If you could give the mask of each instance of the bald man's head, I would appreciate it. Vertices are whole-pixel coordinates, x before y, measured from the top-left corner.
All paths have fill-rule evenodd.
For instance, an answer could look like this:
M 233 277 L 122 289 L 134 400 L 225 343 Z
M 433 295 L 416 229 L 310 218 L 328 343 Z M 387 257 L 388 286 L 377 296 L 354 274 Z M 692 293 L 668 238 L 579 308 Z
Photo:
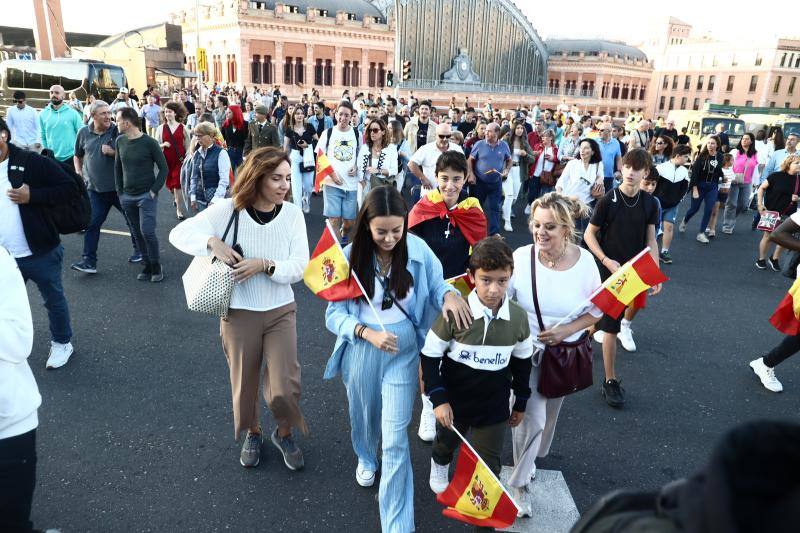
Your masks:
M 450 140 L 452 133 L 451 125 L 447 123 L 442 123 L 436 126 L 436 133 L 437 137 L 435 142 L 438 148 L 444 151 L 449 149 Z
M 65 92 L 64 88 L 60 85 L 54 85 L 49 88 L 50 99 L 53 106 L 56 107 L 60 106 L 62 104 L 65 97 Z

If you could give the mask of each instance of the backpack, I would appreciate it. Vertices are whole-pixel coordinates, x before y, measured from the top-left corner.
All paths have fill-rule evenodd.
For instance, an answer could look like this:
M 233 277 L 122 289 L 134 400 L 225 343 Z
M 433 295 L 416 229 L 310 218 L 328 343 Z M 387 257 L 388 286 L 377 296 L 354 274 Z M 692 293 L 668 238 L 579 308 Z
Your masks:
M 617 490 L 604 496 L 589 508 L 572 528 L 569 533 L 679 533 L 684 531 L 676 512 L 671 493 L 684 484 L 683 480 L 666 485 L 660 492 L 647 492 L 643 493 L 626 490 Z
M 91 206 L 86 185 L 83 178 L 76 173 L 72 164 L 59 161 L 55 159 L 51 150 L 45 148 L 41 155 L 49 158 L 56 162 L 71 178 L 74 186 L 72 195 L 64 199 L 47 211 L 49 217 L 60 234 L 64 235 L 87 230 L 91 220 Z M 25 150 L 20 150 L 16 163 L 23 173 L 18 179 L 22 179 L 27 162 L 32 152 Z

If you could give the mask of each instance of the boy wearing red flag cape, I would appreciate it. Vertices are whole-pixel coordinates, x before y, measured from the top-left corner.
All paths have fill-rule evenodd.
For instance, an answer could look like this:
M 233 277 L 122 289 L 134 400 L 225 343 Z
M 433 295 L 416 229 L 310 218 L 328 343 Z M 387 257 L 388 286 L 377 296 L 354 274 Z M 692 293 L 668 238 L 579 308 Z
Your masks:
M 416 203 L 409 214 L 409 231 L 422 238 L 440 260 L 443 268 L 443 275 L 446 280 L 464 275 L 467 270 L 471 247 L 486 236 L 486 219 L 477 199 L 462 194 L 467 174 L 467 163 L 464 155 L 456 151 L 447 151 L 440 156 L 435 167 L 435 172 L 437 188 L 427 194 Z M 418 433 L 419 438 L 427 442 L 432 442 L 435 435 L 435 421 L 432 404 L 424 392 L 420 369 L 420 390 L 422 402 L 422 411 Z

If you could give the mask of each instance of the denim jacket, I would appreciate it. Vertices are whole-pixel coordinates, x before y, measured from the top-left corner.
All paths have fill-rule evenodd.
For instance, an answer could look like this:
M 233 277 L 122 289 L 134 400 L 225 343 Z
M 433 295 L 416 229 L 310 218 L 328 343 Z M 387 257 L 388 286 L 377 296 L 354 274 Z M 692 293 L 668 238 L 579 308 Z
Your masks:
M 456 288 L 444 282 L 441 263 L 425 242 L 409 232 L 407 236 L 408 260 L 407 268 L 414 281 L 414 304 L 405 310 L 412 316 L 416 329 L 418 346 L 422 348 L 427 333 L 436 317 L 440 313 L 447 291 L 459 294 Z M 354 328 L 358 324 L 359 302 L 357 298 L 329 303 L 326 312 L 326 328 L 338 336 L 332 354 L 326 366 L 324 378 L 331 379 L 341 372 L 341 362 L 347 343 L 355 343 Z M 345 255 L 349 257 L 351 246 L 344 248 Z

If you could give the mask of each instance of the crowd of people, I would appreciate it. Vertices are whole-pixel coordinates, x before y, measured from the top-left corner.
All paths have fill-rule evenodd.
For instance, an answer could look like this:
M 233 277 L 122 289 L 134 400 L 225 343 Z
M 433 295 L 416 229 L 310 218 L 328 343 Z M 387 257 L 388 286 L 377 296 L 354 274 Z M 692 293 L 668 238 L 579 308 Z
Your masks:
M 73 173 L 86 180 L 92 217 L 83 235 L 83 255 L 70 268 L 89 275 L 97 273 L 100 230 L 113 206 L 122 214 L 131 232 L 131 263 L 142 263 L 139 281 L 164 281 L 156 233 L 158 197 L 164 187 L 170 192 L 178 223 L 169 234 L 170 244 L 190 256 L 213 256 L 230 266 L 235 280 L 228 315 L 220 321 L 222 346 L 230 371 L 234 435 L 243 441 L 239 461 L 245 468 L 259 465 L 263 443 L 259 388 L 276 423 L 269 437 L 290 470 L 302 469 L 305 461 L 293 432 L 309 433 L 302 407 L 294 283 L 301 280 L 310 255 L 305 220 L 316 197 L 363 286 L 363 296 L 329 303 L 324 322 L 336 339 L 324 378 L 341 377 L 347 395 L 357 484 L 369 488 L 381 471 L 378 501 L 383 532 L 414 531 L 414 492 L 407 430 L 419 388 L 423 406 L 418 435 L 431 444 L 430 488 L 442 493 L 458 441 L 454 428 L 465 434 L 493 472 L 498 473 L 506 428 L 511 425 L 514 463 L 509 485 L 523 517 L 532 514 L 528 486 L 536 474 L 536 459 L 548 455 L 564 397 L 546 397 L 538 390 L 543 349 L 565 343 L 599 343 L 605 377 L 599 391 L 610 407 L 622 408 L 627 400 L 615 368 L 618 341 L 628 351 L 636 350 L 631 324 L 648 299 L 643 292 L 618 319 L 605 314 L 587 298 L 608 278 L 648 246 L 655 262 L 672 264 L 670 249 L 682 199 L 692 196 L 677 230 L 682 233 L 703 207 L 696 240 L 705 245 L 715 238 L 719 210 L 724 234 L 733 234 L 737 219 L 755 198 L 754 230 L 774 211 L 800 225 L 794 213 L 800 192 L 798 135 L 748 134 L 733 148 L 725 135 L 710 135 L 695 152 L 670 120 L 660 124 L 634 114 L 624 122 L 581 114 L 576 107 L 493 109 L 492 105 L 436 108 L 427 100 L 346 93 L 333 106 L 314 93 L 294 103 L 279 91 L 214 86 L 203 91 L 147 89 L 140 100 L 133 89 L 122 89 L 113 103 L 91 97 L 84 107 L 53 85 L 50 104 L 39 113 L 27 106 L 24 92 L 15 92 L 16 105 L 0 123 L 0 202 L 0 280 L 17 292 L 0 302 L 0 343 L 20 349 L 0 361 L 15 373 L 0 372 L 0 383 L 13 381 L 27 392 L 10 398 L 12 418 L 0 414 L 0 457 L 35 457 L 36 410 L 41 400 L 27 364 L 33 327 L 22 281 L 33 280 L 42 294 L 50 321 L 51 347 L 46 368 L 63 367 L 73 353 L 69 310 L 62 286 L 63 248 L 47 211 L 67 194 Z M 780 390 L 772 368 L 800 347 L 793 338 L 750 365 L 770 390 Z M 799 249 L 790 237 L 770 238 L 772 228 L 765 228 L 755 266 L 779 270 L 782 249 Z M 30 494 L 0 501 L 0 521 L 29 528 Z M 501 236 L 522 219 L 533 243 L 513 251 Z M 30 466 L 10 474 L 32 493 L 36 469 Z M 475 287 L 465 298 L 449 280 L 464 274 Z M 314 178 L 323 154 L 331 168 L 317 193 Z

